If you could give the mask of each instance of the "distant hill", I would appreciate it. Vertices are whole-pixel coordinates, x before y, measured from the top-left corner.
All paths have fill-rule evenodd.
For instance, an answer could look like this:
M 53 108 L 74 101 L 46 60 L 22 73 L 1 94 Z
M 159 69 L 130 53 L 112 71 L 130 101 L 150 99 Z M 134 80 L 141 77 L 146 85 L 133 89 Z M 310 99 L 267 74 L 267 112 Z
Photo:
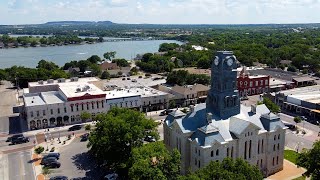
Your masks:
M 95 24 L 102 24 L 107 25 L 116 24 L 110 21 L 97 21 L 99 22 L 91 21 L 51 21 L 53 22 L 48 22 L 44 24 L 47 25 L 80 25 Z

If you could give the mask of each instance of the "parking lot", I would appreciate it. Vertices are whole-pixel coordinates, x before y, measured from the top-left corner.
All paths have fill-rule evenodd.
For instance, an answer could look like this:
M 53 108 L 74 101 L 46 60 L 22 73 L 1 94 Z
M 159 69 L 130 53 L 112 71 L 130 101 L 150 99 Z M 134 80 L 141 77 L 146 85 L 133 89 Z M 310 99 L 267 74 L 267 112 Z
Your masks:
M 87 145 L 88 141 L 82 142 L 81 143 L 80 138 L 76 138 L 72 143 L 67 146 L 62 147 L 60 151 L 61 156 L 59 160 L 57 160 L 61 163 L 61 167 L 57 169 L 52 169 L 52 173 L 48 177 L 52 177 L 60 175 L 66 176 L 70 179 L 79 179 L 83 180 L 88 179 L 101 179 L 104 175 L 96 165 L 94 160 L 89 156 L 88 151 Z

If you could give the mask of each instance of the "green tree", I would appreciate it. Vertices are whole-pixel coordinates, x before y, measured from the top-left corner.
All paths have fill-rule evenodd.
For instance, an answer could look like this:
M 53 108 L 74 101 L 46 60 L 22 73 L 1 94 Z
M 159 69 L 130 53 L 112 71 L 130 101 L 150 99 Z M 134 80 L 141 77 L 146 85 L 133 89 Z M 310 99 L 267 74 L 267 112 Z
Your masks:
M 113 59 L 112 62 L 115 63 L 120 67 L 127 67 L 131 64 L 126 60 L 124 59 Z
M 136 67 L 132 67 L 130 71 L 131 75 L 137 75 L 138 73 L 138 69 Z
M 36 154 L 40 154 L 44 151 L 44 147 L 40 146 L 38 146 L 38 147 L 34 149 L 34 151 Z
M 263 100 L 263 104 L 265 104 L 270 111 L 274 113 L 279 113 L 280 111 L 280 107 L 274 103 L 268 98 L 264 97 Z
M 132 150 L 132 156 L 130 159 L 132 165 L 129 170 L 129 179 L 155 179 L 159 180 L 164 179 L 168 179 L 173 180 L 178 178 L 180 173 L 180 153 L 176 149 L 171 152 L 170 153 L 162 142 L 155 142 L 146 144 L 141 147 L 137 147 Z
M 41 59 L 38 63 L 37 67 L 35 67 L 40 69 L 41 68 L 51 71 L 59 68 L 59 66 L 54 63 L 50 61 L 42 60 Z
M 173 50 L 179 47 L 180 47 L 180 45 L 175 43 L 165 43 L 161 44 L 158 51 L 161 52 L 163 52 Z
M 302 121 L 301 117 L 297 116 L 294 118 L 294 121 L 297 125 L 297 123 L 301 123 Z
M 239 158 L 239 159 L 234 160 L 230 158 L 225 158 L 222 162 L 216 161 L 211 161 L 208 165 L 189 175 L 185 176 L 182 176 L 178 179 L 183 180 L 196 180 L 205 179 L 209 180 L 213 179 L 234 180 L 234 179 L 241 180 L 262 180 L 263 176 L 259 169 L 255 166 L 251 165 L 247 162 L 244 160 Z
M 110 79 L 110 73 L 107 71 L 103 71 L 101 75 L 101 79 Z
M 102 61 L 100 57 L 96 55 L 93 55 L 86 60 L 93 64 L 97 64 L 97 63 Z
M 104 55 L 103 55 L 105 59 L 110 60 L 110 61 L 115 57 L 116 53 L 115 51 L 113 51 L 109 52 L 104 53 Z
M 88 131 L 92 130 L 91 129 L 91 124 L 86 124 L 85 126 L 85 130 Z
M 314 180 L 320 179 L 320 163 L 319 165 L 320 159 L 320 141 L 317 141 L 313 144 L 313 148 L 309 150 L 305 149 L 304 150 L 301 154 L 300 153 L 297 160 L 297 164 L 298 166 L 306 168 L 308 170 L 304 173 L 308 176 L 311 176 L 311 179 Z
M 295 66 L 289 66 L 287 69 L 287 71 L 294 72 L 298 71 L 297 70 Z
M 85 122 L 91 118 L 91 114 L 88 112 L 85 111 L 81 113 L 80 117 L 83 122 Z
M 96 64 L 93 64 L 89 65 L 90 70 L 92 71 L 92 75 L 95 76 L 100 76 L 102 71 L 100 66 Z
M 129 161 L 131 157 L 133 148 L 143 146 L 143 138 L 147 135 L 152 135 L 158 139 L 159 137 L 156 129 L 157 125 L 154 121 L 145 117 L 145 115 L 140 112 L 129 109 L 123 108 L 113 108 L 106 114 L 100 114 L 96 116 L 97 123 L 95 128 L 90 134 L 88 147 L 90 147 L 90 153 L 97 159 L 99 163 L 107 162 L 110 167 L 113 167 L 118 170 L 124 169 L 128 170 L 130 166 Z

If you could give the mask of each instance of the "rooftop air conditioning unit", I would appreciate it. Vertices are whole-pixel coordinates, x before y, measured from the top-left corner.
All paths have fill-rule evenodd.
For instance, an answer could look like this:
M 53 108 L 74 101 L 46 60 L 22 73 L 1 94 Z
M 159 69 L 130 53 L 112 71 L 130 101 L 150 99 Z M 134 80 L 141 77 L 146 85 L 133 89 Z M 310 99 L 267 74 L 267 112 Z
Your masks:
M 78 81 L 78 77 L 73 77 L 70 79 L 71 81 L 72 82 Z
M 76 91 L 77 92 L 81 92 L 81 88 L 77 88 Z
M 60 78 L 59 80 L 58 78 L 58 83 L 62 83 L 65 82 L 65 78 Z
M 39 80 L 41 81 L 38 81 L 38 84 L 44 84 L 43 80 Z
M 53 83 L 55 81 L 52 79 L 48 79 L 47 82 L 49 84 Z

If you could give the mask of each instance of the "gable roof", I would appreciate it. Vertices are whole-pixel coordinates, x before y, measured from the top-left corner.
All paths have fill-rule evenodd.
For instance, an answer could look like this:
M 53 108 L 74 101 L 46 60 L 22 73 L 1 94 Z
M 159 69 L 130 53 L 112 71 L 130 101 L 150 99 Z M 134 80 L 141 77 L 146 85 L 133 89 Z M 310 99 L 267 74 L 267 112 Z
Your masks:
M 191 87 L 192 88 L 185 86 L 181 86 L 175 85 L 172 89 L 172 91 L 177 92 L 177 93 L 185 95 L 190 94 L 196 93 L 196 91 Z
M 100 67 L 102 70 L 106 70 L 119 69 L 119 68 L 116 63 L 113 63 L 105 62 L 101 64 L 100 63 Z
M 210 88 L 209 87 L 202 84 L 195 84 L 192 88 L 193 90 L 197 92 L 202 91 L 208 91 Z

